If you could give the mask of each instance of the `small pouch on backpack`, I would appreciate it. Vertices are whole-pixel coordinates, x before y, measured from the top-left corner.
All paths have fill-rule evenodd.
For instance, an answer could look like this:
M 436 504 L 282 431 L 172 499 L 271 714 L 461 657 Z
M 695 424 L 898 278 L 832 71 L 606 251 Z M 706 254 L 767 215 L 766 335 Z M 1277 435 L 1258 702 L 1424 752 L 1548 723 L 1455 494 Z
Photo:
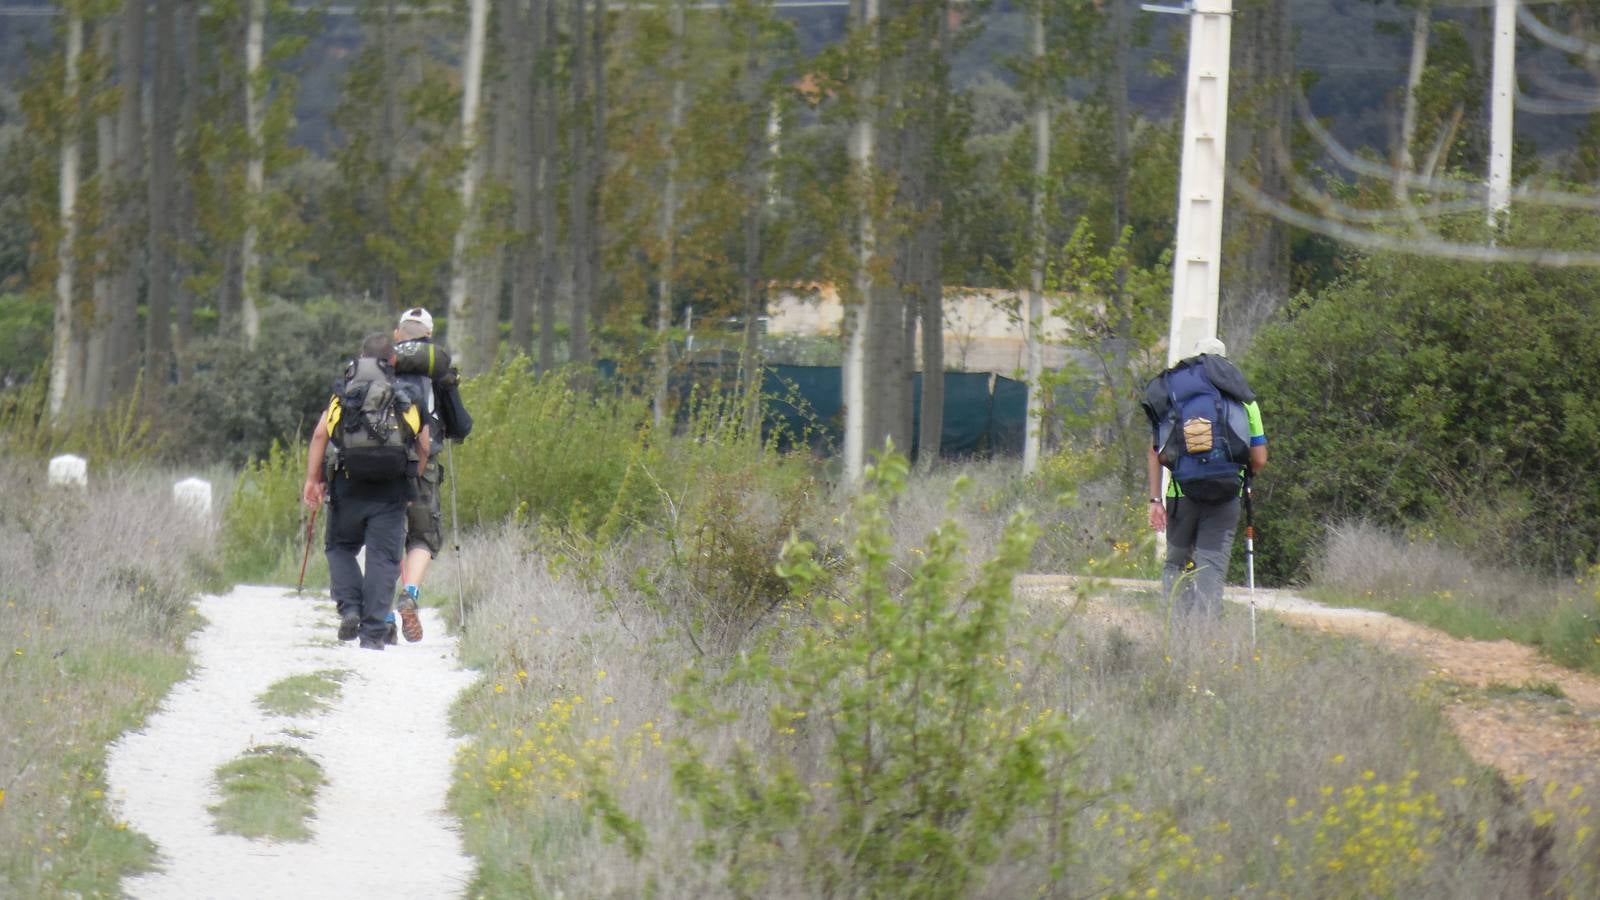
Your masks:
M 1185 449 L 1190 454 L 1204 454 L 1210 452 L 1214 445 L 1214 432 L 1213 423 L 1208 419 L 1196 417 L 1184 421 L 1183 426 Z

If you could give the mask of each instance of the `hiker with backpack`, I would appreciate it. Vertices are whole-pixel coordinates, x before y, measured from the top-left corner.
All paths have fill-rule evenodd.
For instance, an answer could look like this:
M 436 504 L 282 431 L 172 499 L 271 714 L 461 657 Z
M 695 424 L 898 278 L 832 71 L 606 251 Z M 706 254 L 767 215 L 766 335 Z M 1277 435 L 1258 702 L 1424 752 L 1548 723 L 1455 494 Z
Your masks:
M 444 440 L 463 441 L 470 432 L 473 423 L 459 394 L 459 374 L 445 350 L 431 342 L 433 327 L 431 314 L 423 307 L 412 307 L 402 314 L 393 335 L 396 351 L 395 377 L 409 388 L 418 401 L 430 446 L 441 447 Z M 407 511 L 405 551 L 401 569 L 401 586 L 394 602 L 406 641 L 420 641 L 423 633 L 417 607 L 423 580 L 430 562 L 438 555 L 443 543 L 441 492 L 445 471 L 436 453 L 422 460 L 413 500 Z
M 1214 337 L 1197 341 L 1194 355 L 1180 361 L 1148 382 L 1142 403 L 1153 428 L 1153 443 L 1147 455 L 1148 521 L 1153 529 L 1167 533 L 1167 553 L 1163 569 L 1163 590 L 1179 613 L 1217 617 L 1222 609 L 1223 584 L 1240 515 L 1240 503 L 1247 479 L 1267 465 L 1267 445 L 1258 404 L 1243 374 L 1225 356 L 1225 344 Z M 1171 474 L 1163 493 L 1163 468 Z
M 312 435 L 302 498 L 307 506 L 316 510 L 326 498 L 330 505 L 325 541 L 332 596 L 340 617 L 338 636 L 342 642 L 360 638 L 361 648 L 383 650 L 390 626 L 387 622 L 404 547 L 407 503 L 429 455 L 430 441 L 410 389 L 394 377 L 395 349 L 391 336 L 379 332 L 364 339 L 360 357 L 348 365 Z M 366 565 L 364 574 L 356 555 L 365 547 Z

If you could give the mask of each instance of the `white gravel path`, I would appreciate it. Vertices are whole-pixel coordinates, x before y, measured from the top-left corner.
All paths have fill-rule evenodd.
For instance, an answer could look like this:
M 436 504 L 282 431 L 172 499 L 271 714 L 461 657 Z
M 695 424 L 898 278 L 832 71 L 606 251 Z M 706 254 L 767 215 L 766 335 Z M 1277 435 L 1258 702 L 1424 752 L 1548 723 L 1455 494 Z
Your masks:
M 198 610 L 208 624 L 190 640 L 196 663 L 189 679 L 175 687 L 142 731 L 125 735 L 111 748 L 107 774 L 115 813 L 158 844 L 162 870 L 123 881 L 124 892 L 135 898 L 437 898 L 461 896 L 472 874 L 473 863 L 463 852 L 456 822 L 444 809 L 458 740 L 451 736 L 446 715 L 454 697 L 474 679 L 456 661 L 455 644 L 434 610 L 423 608 L 424 640 L 375 652 L 334 640 L 337 622 L 326 594 L 296 595 L 285 588 L 241 586 L 228 595 L 202 597 Z M 213 772 L 252 746 L 275 743 L 297 746 L 321 763 L 327 783 L 317 796 L 311 841 L 279 843 L 216 833 L 209 807 L 218 801 Z M 293 718 L 267 714 L 254 699 L 283 677 L 326 669 L 348 670 L 337 704 L 323 712 Z

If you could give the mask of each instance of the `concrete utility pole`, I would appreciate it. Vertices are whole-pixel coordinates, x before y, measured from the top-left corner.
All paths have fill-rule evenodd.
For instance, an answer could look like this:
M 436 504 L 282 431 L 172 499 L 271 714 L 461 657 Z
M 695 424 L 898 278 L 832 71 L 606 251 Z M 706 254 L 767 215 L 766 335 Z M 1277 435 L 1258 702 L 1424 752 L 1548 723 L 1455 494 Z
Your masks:
M 1191 0 L 1180 8 L 1143 5 L 1145 11 L 1187 14 L 1190 18 L 1189 54 L 1169 337 L 1168 366 L 1189 353 L 1198 339 L 1216 336 L 1223 214 L 1232 0 Z
M 1514 105 L 1516 23 L 1518 0 L 1495 0 L 1491 103 L 1491 142 L 1488 178 L 1488 222 L 1491 228 L 1502 226 L 1510 204 Z

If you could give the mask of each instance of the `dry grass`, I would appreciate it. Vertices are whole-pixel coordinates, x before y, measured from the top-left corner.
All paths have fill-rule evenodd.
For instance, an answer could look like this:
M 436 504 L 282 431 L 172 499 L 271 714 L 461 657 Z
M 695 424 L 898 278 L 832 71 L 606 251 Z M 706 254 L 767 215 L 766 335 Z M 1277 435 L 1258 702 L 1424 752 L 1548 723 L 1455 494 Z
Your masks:
M 1086 746 L 1073 773 L 1086 800 L 1044 821 L 1017 822 L 1006 838 L 1012 852 L 985 873 L 977 896 L 1081 896 L 1120 891 L 1185 896 L 1322 896 L 1521 897 L 1549 889 L 1583 896 L 1600 889 L 1592 810 L 1567 823 L 1471 762 L 1408 665 L 1358 642 L 1318 638 L 1267 625 L 1254 649 L 1245 623 L 1231 619 L 1202 630 L 1124 629 L 1099 616 L 1070 616 L 1058 602 L 1031 601 L 1005 665 L 1016 670 L 1017 702 L 1067 711 Z M 814 773 L 827 771 L 822 742 L 784 734 L 767 715 L 773 696 L 759 684 L 729 687 L 715 699 L 732 714 L 723 728 L 696 730 L 673 706 L 683 671 L 719 672 L 730 649 L 749 649 L 753 638 L 707 647 L 657 536 L 639 533 L 603 549 L 589 566 L 562 563 L 563 544 L 527 530 L 510 529 L 470 539 L 461 563 L 470 607 L 465 650 L 486 677 L 458 706 L 459 723 L 470 739 L 461 752 L 453 804 L 468 822 L 468 845 L 482 863 L 474 891 L 479 896 L 730 896 L 728 859 L 697 856 L 706 833 L 671 786 L 672 744 L 685 740 L 713 759 L 740 743 Z M 977 547 L 989 548 L 1009 507 L 1004 486 L 980 469 L 968 500 L 949 513 L 943 496 L 954 471 L 926 480 L 895 506 L 894 531 L 902 553 L 946 514 L 959 519 Z M 763 622 L 764 647 L 781 658 L 802 624 L 802 611 L 781 602 Z M 850 517 L 825 508 L 809 526 L 822 546 L 844 546 Z M 813 896 L 819 887 L 797 868 L 769 881 L 765 896 Z M 1077 850 L 1061 871 L 1052 871 L 1041 846 L 1065 832 Z M 453 585 L 455 562 L 444 558 L 435 583 Z M 639 840 L 636 855 L 619 833 Z
M 1458 637 L 1482 639 L 1508 638 L 1539 646 L 1544 654 L 1566 666 L 1600 672 L 1600 599 L 1592 580 L 1594 573 L 1574 581 L 1476 563 L 1472 555 L 1429 536 L 1404 536 L 1360 522 L 1332 527 L 1315 573 L 1313 591 L 1332 602 L 1349 603 L 1379 609 L 1436 627 Z
M 112 894 L 119 876 L 149 864 L 148 844 L 109 817 L 104 800 L 104 747 L 114 737 L 143 719 L 187 667 L 182 641 L 196 623 L 191 613 L 196 571 L 205 570 L 215 535 L 212 521 L 196 521 L 170 503 L 171 478 L 161 472 L 95 478 L 87 492 L 47 487 L 42 465 L 0 464 L 0 573 L 0 613 L 8 624 L 0 669 L 0 797 L 0 896 L 36 896 Z

